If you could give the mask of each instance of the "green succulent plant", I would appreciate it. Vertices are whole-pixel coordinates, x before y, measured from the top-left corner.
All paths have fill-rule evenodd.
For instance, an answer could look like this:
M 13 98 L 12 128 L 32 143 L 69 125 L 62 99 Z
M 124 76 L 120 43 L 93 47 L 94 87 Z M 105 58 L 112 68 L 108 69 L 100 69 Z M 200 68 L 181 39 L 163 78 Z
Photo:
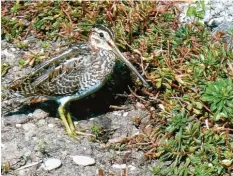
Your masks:
M 222 79 L 215 81 L 217 82 L 212 82 L 208 83 L 205 91 L 201 98 L 204 101 L 208 102 L 210 105 L 210 109 L 213 113 L 214 111 L 214 116 L 215 120 L 219 120 L 221 118 L 233 118 L 233 89 L 232 79 L 228 78 L 229 79 Z M 233 119 L 231 120 L 233 123 Z

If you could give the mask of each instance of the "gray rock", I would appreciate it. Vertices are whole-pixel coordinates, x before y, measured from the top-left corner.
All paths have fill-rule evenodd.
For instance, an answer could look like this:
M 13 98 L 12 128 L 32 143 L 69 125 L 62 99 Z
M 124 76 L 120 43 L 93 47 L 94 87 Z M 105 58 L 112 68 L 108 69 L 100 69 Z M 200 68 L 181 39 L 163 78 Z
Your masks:
M 223 21 L 225 20 L 225 17 L 223 16 L 216 18 L 213 19 L 213 23 L 216 25 L 220 25 L 222 22 Z
M 226 32 L 232 30 L 233 28 L 233 22 L 226 22 L 219 25 L 219 26 L 213 29 L 213 31 L 222 31 Z

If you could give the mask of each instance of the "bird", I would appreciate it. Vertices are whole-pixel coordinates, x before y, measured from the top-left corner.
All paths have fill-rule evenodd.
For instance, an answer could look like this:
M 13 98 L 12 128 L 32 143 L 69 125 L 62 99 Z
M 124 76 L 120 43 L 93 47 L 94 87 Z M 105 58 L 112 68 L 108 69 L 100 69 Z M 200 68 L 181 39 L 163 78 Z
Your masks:
M 8 90 L 19 96 L 18 101 L 23 104 L 34 101 L 53 100 L 59 104 L 58 111 L 60 117 L 65 127 L 66 131 L 69 136 L 75 136 L 78 134 L 73 122 L 70 112 L 67 111 L 67 107 L 70 103 L 70 102 L 79 100 L 97 91 L 105 84 L 112 73 L 117 59 L 119 59 L 127 65 L 132 72 L 134 72 L 145 86 L 149 86 L 148 83 L 136 69 L 119 50 L 114 42 L 115 36 L 111 29 L 103 25 L 94 25 L 92 28 L 87 42 L 76 46 L 74 45 L 61 53 L 35 66 L 29 74 L 13 81 L 8 85 Z

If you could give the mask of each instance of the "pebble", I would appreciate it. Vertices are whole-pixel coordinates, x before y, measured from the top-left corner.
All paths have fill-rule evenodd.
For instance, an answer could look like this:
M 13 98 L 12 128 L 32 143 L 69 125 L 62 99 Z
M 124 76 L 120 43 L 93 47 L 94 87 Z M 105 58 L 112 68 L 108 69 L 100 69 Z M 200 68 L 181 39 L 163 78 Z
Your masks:
M 123 117 L 126 117 L 128 114 L 128 112 L 124 112 L 126 113 L 123 113 Z
M 48 124 L 48 127 L 53 128 L 54 126 L 54 124 Z
M 136 169 L 136 167 L 132 165 L 130 165 L 128 166 L 129 170 L 131 170 L 132 171 Z
M 45 170 L 48 171 L 55 169 L 61 166 L 62 163 L 61 162 L 59 159 L 49 158 L 51 159 L 46 160 L 42 165 L 41 167 Z
M 121 116 L 121 113 L 117 111 L 113 112 L 113 114 L 117 116 Z
M 94 165 L 95 163 L 95 159 L 91 158 L 92 157 L 85 156 L 75 155 L 77 156 L 72 156 L 73 160 L 75 163 L 75 164 L 85 166 Z
M 125 169 L 126 168 L 126 164 L 113 164 L 112 167 L 118 169 Z
M 16 48 L 11 48 L 11 49 L 13 52 L 16 51 Z
M 15 128 L 19 128 L 23 125 L 19 124 L 14 125 L 17 127 Z

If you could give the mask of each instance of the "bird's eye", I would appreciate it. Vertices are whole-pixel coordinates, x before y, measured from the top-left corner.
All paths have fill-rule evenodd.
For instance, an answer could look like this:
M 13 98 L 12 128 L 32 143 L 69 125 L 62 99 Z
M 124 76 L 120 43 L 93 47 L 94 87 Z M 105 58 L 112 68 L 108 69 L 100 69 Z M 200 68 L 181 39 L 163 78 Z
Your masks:
M 104 34 L 103 33 L 99 33 L 99 34 L 100 37 L 104 37 Z

